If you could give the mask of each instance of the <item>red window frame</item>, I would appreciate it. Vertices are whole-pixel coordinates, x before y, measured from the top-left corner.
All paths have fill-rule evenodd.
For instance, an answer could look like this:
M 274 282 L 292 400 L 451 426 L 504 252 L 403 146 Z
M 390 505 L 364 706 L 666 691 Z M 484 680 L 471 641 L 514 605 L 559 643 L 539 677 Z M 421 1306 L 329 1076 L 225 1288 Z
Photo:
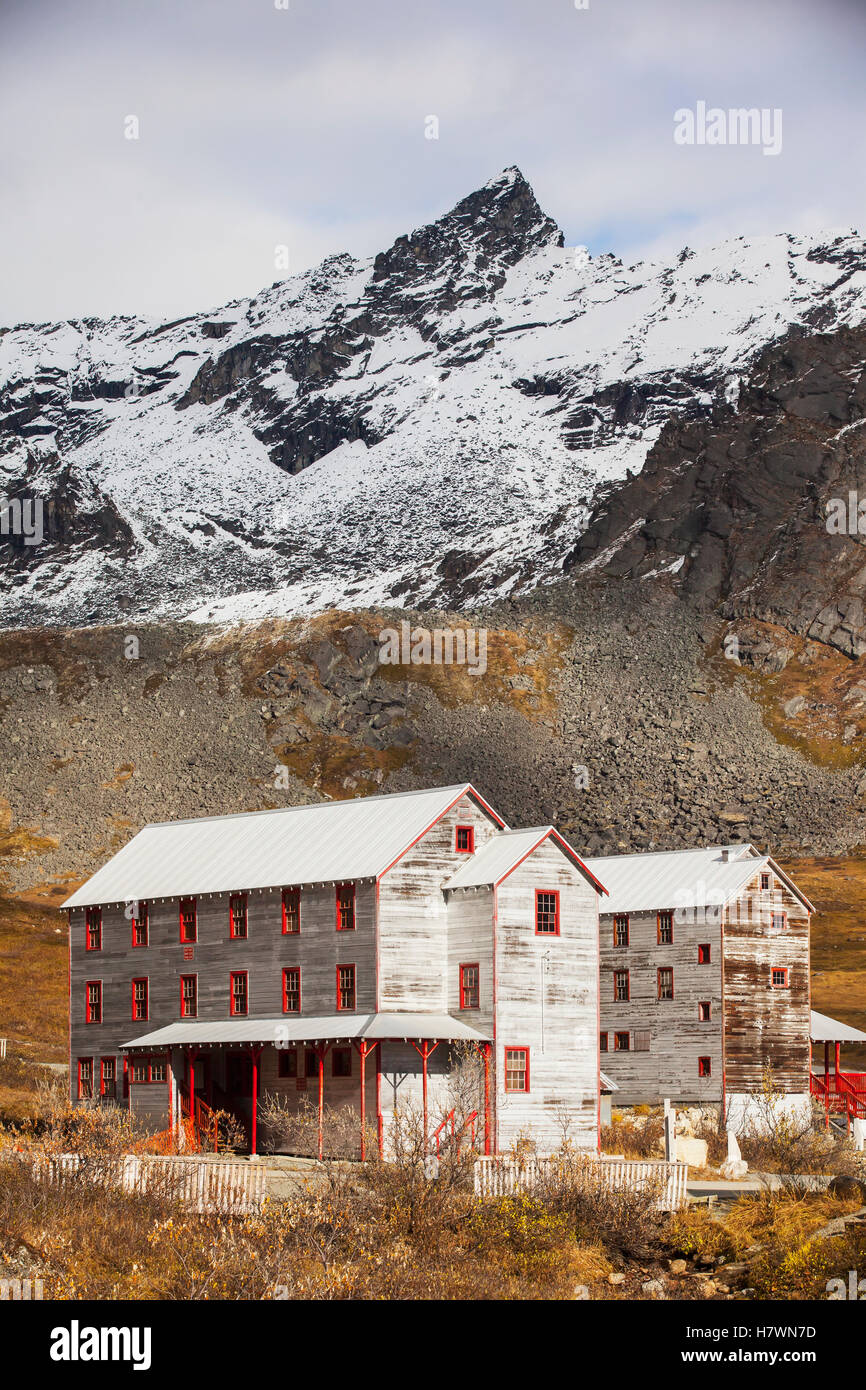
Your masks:
M 107 1056 L 100 1059 L 100 1095 L 106 1095 L 106 1082 L 110 1081 L 116 1092 L 117 1080 L 117 1075 L 116 1058 L 113 1056 Z M 106 1078 L 106 1067 L 110 1062 L 113 1074 L 113 1076 Z
M 77 1062 L 77 1077 L 78 1099 L 93 1099 L 94 1070 L 93 1057 L 78 1057 Z M 89 1067 L 89 1083 L 85 1079 L 85 1072 Z M 85 1089 L 85 1085 L 89 1085 L 89 1089 Z
M 560 897 L 559 890 L 543 889 L 535 889 L 535 934 L 543 936 L 560 936 Z M 546 923 L 550 918 L 550 907 L 541 908 L 541 899 L 553 898 L 553 927 L 539 925 L 543 918 Z
M 230 971 L 230 1016 L 239 1017 L 247 1017 L 249 1012 L 249 993 L 248 970 Z M 244 981 L 242 990 L 236 990 L 236 981 Z
M 613 1002 L 630 1002 L 630 973 L 628 969 L 619 967 L 612 971 L 613 981 Z M 619 977 L 624 977 L 625 987 L 625 992 L 621 994 L 620 989 Z
M 299 934 L 301 929 L 301 915 L 300 902 L 301 896 L 299 887 L 283 887 L 281 901 L 282 911 L 282 934 L 289 935 Z
M 131 1002 L 132 1022 L 149 1021 L 149 977 L 134 977 L 131 982 Z M 143 1013 L 137 1012 L 136 985 L 143 986 Z
M 284 968 L 282 973 L 283 977 L 283 1012 L 287 1014 L 292 1013 L 301 1013 L 301 971 L 299 966 Z M 290 994 L 294 996 L 297 1000 L 295 1007 L 289 1007 Z M 289 976 L 294 978 L 294 988 L 289 990 Z
M 349 1046 L 342 1048 L 332 1048 L 331 1052 L 332 1062 L 332 1077 L 343 1078 L 350 1078 L 352 1074 L 352 1050 Z M 340 1060 L 340 1065 L 342 1069 L 338 1070 L 337 1061 L 339 1056 Z
M 102 951 L 102 909 L 99 905 L 85 908 L 85 943 L 86 951 Z
M 659 910 L 657 914 L 657 944 L 662 945 L 672 945 L 674 942 L 674 909 L 667 909 L 665 910 Z M 664 924 L 661 920 L 665 918 Z
M 787 921 L 788 915 L 786 911 L 771 912 L 771 923 L 770 921 L 771 930 L 783 932 L 787 931 Z M 777 927 L 777 920 L 780 922 Z
M 197 973 L 191 974 L 181 974 L 180 979 L 180 1018 L 198 1018 L 198 1010 Z M 185 993 L 185 987 L 190 981 L 192 985 L 191 997 Z M 191 1002 L 192 1008 L 187 1007 Z
M 608 1052 L 608 1031 L 602 1031 L 599 1036 L 600 1052 Z
M 144 1084 L 148 1084 L 150 1080 L 150 1060 L 146 1055 L 132 1058 L 129 1073 L 129 1083 L 137 1085 Z M 138 1070 L 144 1073 L 142 1075 L 137 1075 Z
M 298 1079 L 298 1055 L 296 1047 L 290 1049 L 278 1049 L 278 1078 L 283 1079 Z
M 353 931 L 356 927 L 356 887 L 355 882 L 337 883 L 335 893 L 336 919 L 336 931 Z
M 480 972 L 479 963 L 459 964 L 459 982 L 460 1010 L 478 1009 L 480 1005 Z M 474 981 L 466 976 L 469 971 L 475 971 Z
M 628 1031 L 614 1031 L 614 1051 L 631 1051 L 630 1040 L 630 1036 Z
M 246 893 L 236 893 L 229 896 L 229 915 L 230 939 L 248 939 L 248 898 Z M 242 908 L 242 916 L 239 922 L 236 918 L 236 905 Z M 238 924 L 243 928 L 238 931 Z
M 657 968 L 657 996 L 659 1001 L 670 1001 L 674 999 L 674 974 L 673 967 L 667 966 Z
M 101 1024 L 103 1020 L 103 993 L 101 980 L 91 980 L 85 982 L 85 1024 Z M 92 999 L 91 991 L 96 991 Z
M 356 964 L 337 964 L 336 969 L 336 1007 L 338 1012 L 347 1011 L 354 1011 L 356 1007 Z M 343 971 L 350 973 L 345 984 L 341 981 L 341 975 Z M 341 1003 L 344 995 L 352 1002 Z
M 613 947 L 628 947 L 630 943 L 630 921 L 629 914 L 615 914 L 613 920 Z M 624 939 L 619 939 L 622 925 L 624 923 Z
M 504 1088 L 506 1093 L 515 1094 L 526 1094 L 530 1092 L 530 1051 L 528 1047 L 515 1047 L 507 1046 L 504 1050 Z M 515 1072 L 523 1075 L 524 1085 L 509 1085 L 509 1074 Z M 522 1067 L 515 1068 L 510 1065 L 510 1057 L 520 1056 L 524 1059 Z
M 197 900 L 193 897 L 179 899 L 179 940 L 184 944 L 193 944 L 197 942 Z M 187 934 L 187 928 L 185 928 L 184 915 L 185 910 L 191 909 L 192 915 L 191 934 Z
M 697 963 L 700 965 L 711 963 L 711 943 L 702 943 L 697 946 Z
M 770 974 L 770 988 L 775 989 L 785 989 L 789 988 L 789 967 L 771 967 Z M 775 979 L 776 974 L 783 976 L 782 980 L 777 982 Z
M 455 828 L 455 838 L 454 851 L 457 853 L 465 853 L 470 854 L 474 853 L 474 826 L 468 825 L 457 825 Z M 461 836 L 466 842 L 461 844 Z
M 698 1057 L 698 1074 L 699 1078 L 709 1078 L 712 1074 L 712 1062 L 711 1057 L 707 1056 Z
M 139 901 L 135 904 L 136 910 L 131 919 L 131 944 L 133 948 L 140 948 L 149 946 L 149 916 L 147 903 Z
M 698 1022 L 708 1022 L 712 1021 L 712 1010 L 711 1001 L 699 1001 L 698 1006 Z

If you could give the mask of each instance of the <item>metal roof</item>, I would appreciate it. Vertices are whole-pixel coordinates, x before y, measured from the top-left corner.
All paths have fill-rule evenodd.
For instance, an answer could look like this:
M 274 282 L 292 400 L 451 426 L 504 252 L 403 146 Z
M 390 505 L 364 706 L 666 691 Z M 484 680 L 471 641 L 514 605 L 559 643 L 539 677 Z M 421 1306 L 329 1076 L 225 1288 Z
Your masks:
M 548 838 L 552 838 L 601 893 L 606 891 L 589 871 L 576 852 L 552 826 L 504 831 L 494 835 L 447 880 L 443 887 L 448 890 L 498 885 L 531 853 Z
M 349 1039 L 409 1039 L 491 1041 L 488 1036 L 447 1014 L 409 1013 L 381 1013 L 359 1014 L 340 1013 L 332 1015 L 297 1018 L 282 1017 L 266 1019 L 244 1018 L 176 1022 L 121 1044 L 123 1050 L 225 1044 L 284 1043 Z
M 251 889 L 379 877 L 462 796 L 469 794 L 500 826 L 505 824 L 468 783 L 426 790 L 328 802 L 274 810 L 147 825 L 66 901 L 65 908 Z
M 601 1090 L 610 1093 L 616 1092 L 620 1089 L 617 1084 L 602 1071 L 600 1074 L 600 1078 Z
M 866 1042 L 866 1033 L 812 1010 L 810 1016 L 810 1039 L 814 1042 Z
M 604 914 L 649 911 L 670 908 L 721 906 L 740 893 L 753 876 L 764 867 L 769 867 L 796 895 L 811 912 L 815 909 L 770 856 L 762 855 L 749 844 L 737 844 L 658 853 L 642 853 L 586 859 L 587 867 L 608 887 L 610 899 L 603 907 Z

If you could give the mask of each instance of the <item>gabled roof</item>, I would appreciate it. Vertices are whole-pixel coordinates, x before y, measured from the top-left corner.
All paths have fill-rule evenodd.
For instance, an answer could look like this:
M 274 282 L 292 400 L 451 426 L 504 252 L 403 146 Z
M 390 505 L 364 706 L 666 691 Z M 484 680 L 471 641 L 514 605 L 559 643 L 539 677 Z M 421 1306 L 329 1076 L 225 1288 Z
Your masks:
M 215 1020 L 178 1021 L 132 1039 L 120 1045 L 124 1050 L 138 1048 L 151 1049 L 215 1044 L 282 1043 L 352 1039 L 392 1039 L 490 1041 L 489 1037 L 463 1021 L 446 1014 L 410 1013 L 380 1013 L 358 1014 L 340 1013 L 332 1015 L 259 1019 L 251 1017 Z
M 609 888 L 610 901 L 603 906 L 605 914 L 648 911 L 672 908 L 722 906 L 737 896 L 760 870 L 768 868 L 782 880 L 811 913 L 815 909 L 770 856 L 762 855 L 750 843 L 657 853 L 645 853 L 591 858 L 586 861 L 590 871 L 598 876 Z
M 470 795 L 500 826 L 505 824 L 469 784 L 256 812 L 147 825 L 64 903 L 64 908 L 263 888 L 378 877 L 390 867 L 464 795 Z
M 443 887 L 447 890 L 498 885 L 530 854 L 550 837 L 601 894 L 608 891 L 553 826 L 526 829 L 503 831 L 494 835 L 446 881 Z
M 812 1010 L 810 1016 L 810 1041 L 815 1042 L 866 1042 L 866 1033 Z

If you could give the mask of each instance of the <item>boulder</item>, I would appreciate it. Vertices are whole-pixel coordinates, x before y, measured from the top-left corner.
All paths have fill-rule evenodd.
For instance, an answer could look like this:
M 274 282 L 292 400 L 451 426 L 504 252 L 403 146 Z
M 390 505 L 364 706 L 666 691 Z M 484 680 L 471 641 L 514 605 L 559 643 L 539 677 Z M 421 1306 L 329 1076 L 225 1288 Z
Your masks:
M 707 1165 L 708 1146 L 706 1140 L 680 1135 L 676 1141 L 676 1158 L 678 1162 L 686 1163 L 694 1167 L 703 1168 Z

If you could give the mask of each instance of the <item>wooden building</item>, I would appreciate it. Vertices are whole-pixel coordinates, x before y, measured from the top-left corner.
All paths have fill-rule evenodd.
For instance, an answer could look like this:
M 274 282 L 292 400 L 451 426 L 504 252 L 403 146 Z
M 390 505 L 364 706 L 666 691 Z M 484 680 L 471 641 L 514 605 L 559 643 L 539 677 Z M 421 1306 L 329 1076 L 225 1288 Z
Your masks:
M 566 1134 L 576 1145 L 595 1149 L 599 1138 L 598 903 L 603 887 L 553 826 L 513 831 L 469 784 L 445 788 L 147 826 L 70 898 L 70 1070 L 73 1099 L 118 1101 L 154 1131 L 211 1107 L 226 1108 L 246 1120 L 252 1153 L 257 1149 L 259 1103 L 265 1092 L 281 1094 L 290 1108 L 312 1099 L 322 1116 L 324 1106 L 347 1104 L 357 1109 L 360 1133 L 373 1121 L 385 1152 L 395 1108 L 406 1101 L 423 1111 L 425 1128 L 446 1110 L 455 1045 L 475 1047 L 484 1065 L 477 1122 L 487 1153 L 508 1147 L 524 1133 L 546 1152 Z
M 683 851 L 593 858 L 586 863 L 609 891 L 600 919 L 600 1044 L 603 1069 L 618 1085 L 618 1104 L 654 1104 L 667 1097 L 679 1104 L 721 1104 L 727 1117 L 742 1113 L 761 1086 L 767 1063 L 771 1063 L 777 1091 L 790 1098 L 808 1098 L 810 1087 L 810 902 L 772 858 L 745 844 Z

